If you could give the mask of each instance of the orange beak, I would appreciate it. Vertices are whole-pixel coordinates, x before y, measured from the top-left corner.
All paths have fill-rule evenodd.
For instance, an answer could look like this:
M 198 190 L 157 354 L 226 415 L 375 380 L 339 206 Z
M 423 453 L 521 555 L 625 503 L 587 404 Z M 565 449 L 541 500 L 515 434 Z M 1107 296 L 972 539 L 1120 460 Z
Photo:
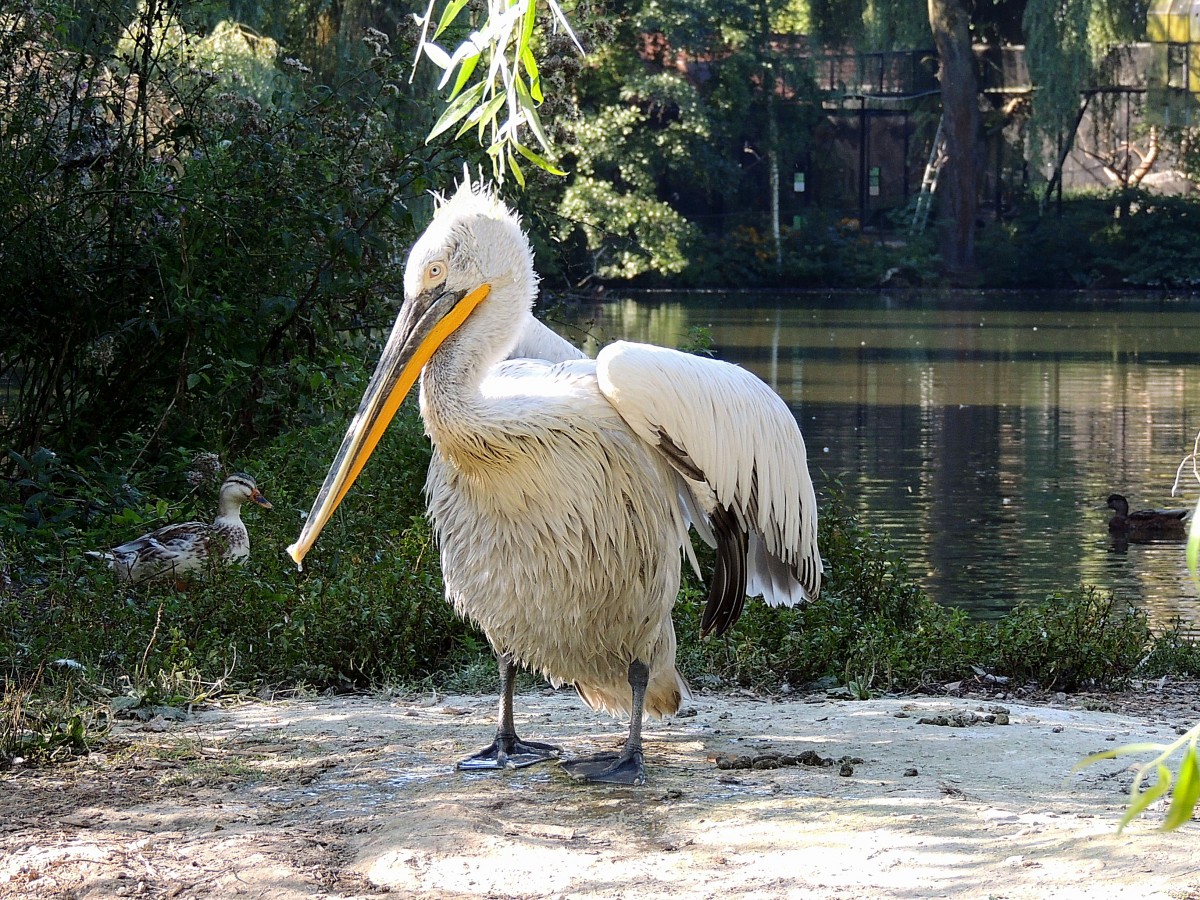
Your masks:
M 490 285 L 484 284 L 469 292 L 426 291 L 406 302 L 401 310 L 378 364 L 297 541 L 286 549 L 299 568 L 320 533 L 356 479 L 427 362 L 446 339 L 458 329 L 490 292 Z

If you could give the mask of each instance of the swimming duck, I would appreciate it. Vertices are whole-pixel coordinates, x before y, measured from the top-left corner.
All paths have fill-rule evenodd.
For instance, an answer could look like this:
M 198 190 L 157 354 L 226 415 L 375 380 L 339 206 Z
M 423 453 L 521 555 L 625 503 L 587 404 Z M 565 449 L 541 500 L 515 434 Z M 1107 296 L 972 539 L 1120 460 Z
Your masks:
M 1120 534 L 1171 535 L 1182 535 L 1187 527 L 1186 518 L 1191 510 L 1185 509 L 1147 509 L 1130 512 L 1128 500 L 1120 494 L 1111 494 L 1107 500 L 1107 506 L 1115 511 L 1115 515 L 1109 520 L 1108 527 L 1111 532 Z
M 247 530 L 241 518 L 241 507 L 247 500 L 270 510 L 272 505 L 259 490 L 254 479 L 245 473 L 235 473 L 226 478 L 220 488 L 217 518 L 210 524 L 194 521 L 166 526 L 105 552 L 88 551 L 88 555 L 104 559 L 120 581 L 134 583 L 168 573 L 178 574 L 204 566 L 211 560 L 239 561 L 249 556 L 249 539 Z

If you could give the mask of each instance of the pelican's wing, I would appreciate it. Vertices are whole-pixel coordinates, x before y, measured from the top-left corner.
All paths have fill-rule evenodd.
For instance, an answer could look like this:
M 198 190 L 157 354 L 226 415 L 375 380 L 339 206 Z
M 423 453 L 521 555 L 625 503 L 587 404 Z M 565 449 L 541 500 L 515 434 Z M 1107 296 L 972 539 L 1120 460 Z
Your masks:
M 509 355 L 509 359 L 527 358 L 544 360 L 553 363 L 563 362 L 568 360 L 588 358 L 583 352 L 543 324 L 529 313 L 516 346 Z
M 746 595 L 761 595 L 772 605 L 795 605 L 819 594 L 823 569 L 816 542 L 817 512 L 815 494 L 807 466 L 805 445 L 795 419 L 782 399 L 753 374 L 735 365 L 649 345 L 619 342 L 604 348 L 597 357 L 597 376 L 600 389 L 635 433 L 661 451 L 690 487 L 697 507 L 707 518 L 719 559 L 701 625 L 702 633 L 723 633 L 739 618 Z

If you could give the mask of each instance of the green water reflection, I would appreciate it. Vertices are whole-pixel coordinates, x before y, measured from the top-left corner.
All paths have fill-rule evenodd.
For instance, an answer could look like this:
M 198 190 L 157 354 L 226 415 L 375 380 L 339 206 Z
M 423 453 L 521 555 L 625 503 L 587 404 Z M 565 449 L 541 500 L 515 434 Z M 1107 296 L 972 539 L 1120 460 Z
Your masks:
M 1135 507 L 1192 505 L 1200 487 L 1189 483 L 1182 499 L 1169 496 L 1177 466 L 1200 429 L 1200 302 L 1168 299 L 1002 296 L 893 301 L 860 295 L 761 297 L 663 294 L 615 300 L 578 310 L 563 330 L 594 350 L 618 337 L 676 346 L 688 343 L 695 325 L 709 329 L 716 355 L 754 370 L 786 399 L 803 427 L 818 489 L 837 478 L 865 523 L 888 535 L 935 598 L 987 617 L 1022 601 L 1087 582 L 1145 607 L 1158 625 L 1178 617 L 1200 623 L 1200 604 L 1188 578 L 1180 543 L 1116 546 L 1107 533 L 1104 500 L 1113 490 L 1127 495 Z

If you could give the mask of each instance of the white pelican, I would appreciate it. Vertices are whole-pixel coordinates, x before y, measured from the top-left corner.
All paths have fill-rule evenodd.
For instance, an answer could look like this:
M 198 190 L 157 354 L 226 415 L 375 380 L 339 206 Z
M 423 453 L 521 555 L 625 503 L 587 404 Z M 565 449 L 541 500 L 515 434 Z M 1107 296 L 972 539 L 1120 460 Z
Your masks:
M 405 271 L 404 301 L 388 343 L 298 540 L 287 550 L 298 565 L 348 490 L 406 394 L 420 375 L 420 411 L 434 450 L 425 486 L 449 602 L 485 632 L 498 658 L 502 684 L 497 735 L 491 745 L 458 765 L 466 770 L 526 765 L 556 756 L 559 748 L 518 739 L 513 722 L 513 688 L 517 663 L 538 671 L 555 684 L 572 683 L 589 707 L 632 716 L 622 751 L 562 763 L 579 780 L 644 784 L 641 731 L 643 711 L 659 716 L 676 712 L 688 688 L 675 667 L 676 640 L 670 615 L 680 582 L 681 552 L 696 565 L 687 533 L 690 524 L 717 550 L 716 571 L 701 622 L 702 633 L 722 634 L 738 619 L 747 593 L 790 606 L 819 594 L 822 566 L 816 543 L 816 504 L 800 430 L 785 404 L 758 377 L 730 364 L 644 344 L 614 343 L 590 361 L 530 315 L 537 285 L 530 247 L 517 218 L 485 189 L 464 184 L 440 209 L 410 252 Z M 513 352 L 553 357 L 512 359 Z
M 250 501 L 269 509 L 273 506 L 259 490 L 254 479 L 245 473 L 234 473 L 224 480 L 219 492 L 218 515 L 212 524 L 196 521 L 168 525 L 105 552 L 86 551 L 88 555 L 104 559 L 120 580 L 134 583 L 166 574 L 175 575 L 204 566 L 212 560 L 241 561 L 249 556 L 250 545 L 248 532 L 241 516 L 241 506 Z

